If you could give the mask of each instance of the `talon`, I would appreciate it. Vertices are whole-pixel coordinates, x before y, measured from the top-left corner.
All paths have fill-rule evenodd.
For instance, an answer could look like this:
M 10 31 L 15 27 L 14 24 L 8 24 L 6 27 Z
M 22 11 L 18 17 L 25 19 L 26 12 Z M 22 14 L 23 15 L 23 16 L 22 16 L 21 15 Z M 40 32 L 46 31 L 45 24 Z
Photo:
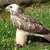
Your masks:
M 23 47 L 19 44 L 15 45 L 18 47 L 16 48 L 21 48 Z

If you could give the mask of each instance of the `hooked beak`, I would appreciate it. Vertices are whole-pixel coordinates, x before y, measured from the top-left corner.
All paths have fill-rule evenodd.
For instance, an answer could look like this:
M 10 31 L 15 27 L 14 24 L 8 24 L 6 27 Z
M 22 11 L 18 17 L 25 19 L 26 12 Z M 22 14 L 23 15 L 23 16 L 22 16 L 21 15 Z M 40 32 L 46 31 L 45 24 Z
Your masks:
M 9 12 L 10 10 L 9 6 L 8 6 L 4 9 Z

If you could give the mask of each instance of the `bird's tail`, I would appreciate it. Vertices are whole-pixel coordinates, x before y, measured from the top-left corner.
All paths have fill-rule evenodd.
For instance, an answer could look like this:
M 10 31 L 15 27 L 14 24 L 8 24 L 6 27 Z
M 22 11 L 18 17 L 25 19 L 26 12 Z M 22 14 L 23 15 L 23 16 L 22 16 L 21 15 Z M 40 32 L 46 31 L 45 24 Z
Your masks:
M 45 36 L 44 34 L 44 38 L 50 42 L 50 34 L 46 34 Z
M 32 33 L 29 35 L 38 36 L 36 37 L 41 37 L 49 41 L 50 43 L 50 34 L 43 34 L 45 35 L 39 34 L 32 34 Z

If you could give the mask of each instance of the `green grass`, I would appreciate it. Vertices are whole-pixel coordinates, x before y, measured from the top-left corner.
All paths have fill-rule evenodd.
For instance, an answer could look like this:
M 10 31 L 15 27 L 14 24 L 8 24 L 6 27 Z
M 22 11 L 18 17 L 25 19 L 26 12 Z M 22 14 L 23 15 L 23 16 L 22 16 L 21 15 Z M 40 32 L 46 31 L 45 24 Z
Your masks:
M 15 25 L 14 27 L 10 21 L 9 14 L 8 13 L 4 11 L 5 12 L 0 13 L 0 50 L 15 50 L 15 45 L 16 47 L 15 40 L 15 35 L 16 37 L 15 33 L 15 29 L 16 31 Z M 44 25 L 43 26 L 49 29 L 50 29 L 50 4 L 48 4 L 44 5 L 46 4 L 42 5 L 39 7 L 34 7 L 33 5 L 30 7 L 25 8 L 25 14 L 26 14 L 30 15 L 34 17 L 40 22 Z M 46 43 L 34 42 L 28 45 L 23 48 L 18 49 L 20 50 L 50 50 L 50 44 Z

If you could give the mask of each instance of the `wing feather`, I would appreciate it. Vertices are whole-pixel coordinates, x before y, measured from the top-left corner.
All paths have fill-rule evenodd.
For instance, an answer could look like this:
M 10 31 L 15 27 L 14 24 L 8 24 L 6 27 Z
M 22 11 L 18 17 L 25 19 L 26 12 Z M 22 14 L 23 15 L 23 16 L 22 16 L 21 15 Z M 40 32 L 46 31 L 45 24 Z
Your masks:
M 20 15 L 21 16 L 17 16 L 15 21 L 16 25 L 17 28 L 22 29 L 25 31 L 32 32 L 44 33 L 47 34 L 45 33 L 50 33 L 50 30 L 47 29 L 43 27 L 43 25 L 39 22 L 36 21 L 36 19 L 30 16 Z

